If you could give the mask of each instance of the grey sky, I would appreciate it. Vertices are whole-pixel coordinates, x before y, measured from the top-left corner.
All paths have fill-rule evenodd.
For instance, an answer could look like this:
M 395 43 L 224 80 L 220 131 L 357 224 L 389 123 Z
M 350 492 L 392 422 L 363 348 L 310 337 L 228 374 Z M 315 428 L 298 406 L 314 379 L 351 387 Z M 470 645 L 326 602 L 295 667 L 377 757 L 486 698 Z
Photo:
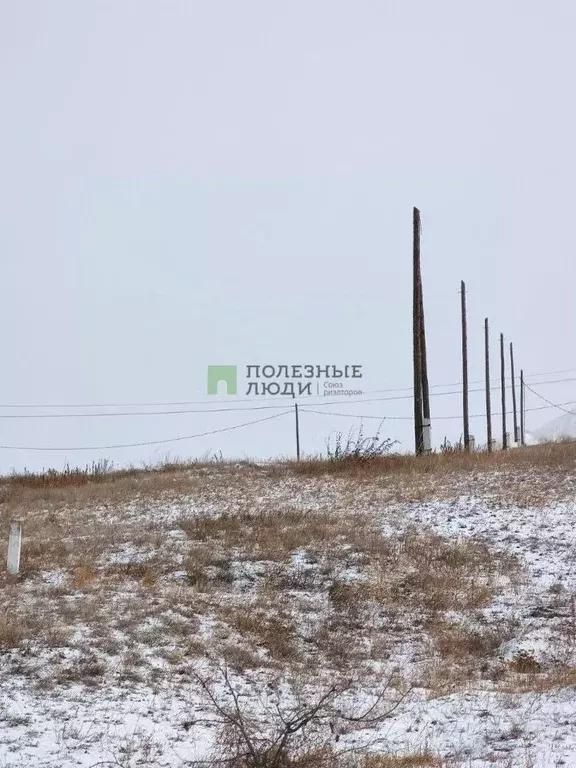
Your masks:
M 572 101 L 576 7 L 572 2 L 380 2 L 329 0 L 186 2 L 165 1 L 4 2 L 0 27 L 1 167 L 0 185 L 3 343 L 1 403 L 87 403 L 203 400 L 208 363 L 361 363 L 366 391 L 411 385 L 410 300 L 411 208 L 418 204 L 423 215 L 423 261 L 432 384 L 459 381 L 459 280 L 466 279 L 469 295 L 471 381 L 482 377 L 482 325 L 485 314 L 492 318 L 495 374 L 497 332 L 514 341 L 519 367 L 536 372 L 576 367 L 576 358 L 562 349 L 572 330 L 575 231 L 573 225 L 575 108 Z M 0 420 L 0 444 L 28 446 L 127 443 L 195 433 L 259 416 L 252 413 L 96 420 Z M 222 450 L 225 455 L 275 455 L 294 451 L 290 418 L 163 448 L 62 454 L 0 450 L 0 470 L 84 461 L 104 455 L 121 462 Z M 307 415 L 302 424 L 304 450 L 321 449 L 325 436 L 349 420 Z M 408 400 L 353 406 L 357 413 L 410 416 Z M 573 383 L 542 387 L 543 394 L 558 402 L 575 398 Z M 433 416 L 459 413 L 459 397 L 440 397 L 433 400 Z M 409 421 L 386 424 L 386 431 L 412 447 Z M 460 436 L 459 421 L 435 422 L 434 438 Z M 557 411 L 530 413 L 529 426 L 554 418 Z M 471 413 L 483 412 L 482 393 L 471 397 Z M 473 433 L 484 436 L 482 420 L 474 421 Z

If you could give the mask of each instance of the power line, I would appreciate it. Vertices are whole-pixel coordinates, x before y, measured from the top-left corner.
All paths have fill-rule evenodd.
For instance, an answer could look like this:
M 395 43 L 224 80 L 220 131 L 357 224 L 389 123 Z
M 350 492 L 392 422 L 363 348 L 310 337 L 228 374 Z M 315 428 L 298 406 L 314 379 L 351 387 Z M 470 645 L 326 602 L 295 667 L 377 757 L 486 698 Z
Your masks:
M 361 416 L 353 414 L 335 413 L 334 412 L 328 413 L 312 410 L 308 410 L 305 412 L 312 413 L 321 415 L 338 416 L 350 418 L 371 419 L 376 419 L 381 422 L 391 419 L 407 419 L 412 420 L 413 416 L 407 417 L 387 417 L 363 415 Z M 566 440 L 563 439 L 556 442 L 560 445 L 571 444 L 576 444 L 576 439 Z M 550 406 L 538 407 L 524 410 L 528 411 L 541 410 L 548 407 L 559 407 L 558 405 L 551 403 Z M 435 419 L 439 418 L 448 419 L 460 419 L 461 415 L 456 416 L 444 417 L 435 417 Z M 471 415 L 470 418 L 483 418 L 485 414 L 477 414 L 475 415 Z M 573 411 L 566 411 L 572 415 L 576 415 Z M 555 441 L 550 441 L 550 444 L 555 444 Z M 502 414 L 496 413 L 496 416 Z M 576 401 L 571 402 L 576 403 Z
M 300 411 L 303 413 L 311 413 L 329 416 L 336 416 L 352 418 L 360 418 L 384 420 L 401 420 L 412 421 L 414 416 L 383 416 L 365 415 L 336 412 L 327 412 L 310 409 L 305 406 L 301 406 Z M 559 405 L 551 403 L 546 406 L 539 406 L 525 409 L 525 412 L 531 412 L 543 410 L 553 407 L 560 407 Z M 433 421 L 440 420 L 453 420 L 462 419 L 461 414 L 456 415 L 435 416 Z M 485 413 L 480 414 L 471 414 L 468 418 L 485 418 Z M 576 404 L 576 401 L 570 401 L 562 405 Z M 492 415 L 497 416 L 502 415 L 501 412 L 496 412 Z M 506 411 L 507 415 L 512 414 L 512 411 Z M 575 415 L 571 410 L 565 412 Z
M 189 435 L 150 441 L 145 441 L 133 443 L 96 446 L 55 447 L 19 446 L 0 445 L 0 449 L 9 450 L 44 451 L 50 452 L 59 451 L 66 451 L 107 450 L 149 446 L 172 443 L 226 432 L 275 419 L 292 413 L 292 409 L 258 419 L 231 426 Z M 320 411 L 303 406 L 300 411 L 312 414 L 360 419 L 376 419 L 380 421 L 397 420 L 412 420 L 413 416 L 380 416 Z M 572 411 L 567 410 L 562 406 L 575 404 L 576 400 L 560 404 L 553 403 L 527 385 L 526 387 L 549 405 L 524 409 L 528 411 L 537 411 L 552 408 L 557 408 L 573 415 Z M 436 416 L 434 420 L 453 420 L 462 418 L 459 414 L 452 416 Z M 472 414 L 469 418 L 483 418 L 485 414 Z M 353 402 L 378 402 L 379 399 L 372 399 Z M 253 410 L 251 409 L 228 409 L 232 410 Z M 502 415 L 495 412 L 495 416 Z M 387 400 L 387 397 L 379 400 Z
M 45 408 L 55 409 L 70 408 L 119 408 L 138 407 L 142 408 L 155 407 L 176 407 L 194 405 L 208 405 L 205 399 L 201 401 L 169 401 L 117 403 L 63 403 L 57 404 L 51 403 L 29 404 L 0 404 L 0 408 L 28 409 Z M 412 392 L 413 386 L 405 387 L 389 388 L 367 391 L 363 394 L 381 394 L 393 392 Z M 576 372 L 576 368 L 567 369 L 528 374 L 529 378 L 541 376 Z M 430 389 L 436 389 L 444 387 L 450 387 L 461 386 L 461 381 L 430 385 Z M 259 398 L 259 401 L 284 401 L 290 396 L 273 396 Z M 576 381 L 576 377 L 545 382 L 537 382 L 538 385 Z M 234 398 L 234 403 L 254 402 L 254 398 Z M 472 384 L 484 384 L 484 379 L 469 382 Z M 462 394 L 462 389 L 453 392 L 439 394 Z M 323 395 L 317 395 L 306 396 L 324 399 Z M 176 413 L 184 413 L 190 411 L 170 411 Z M 493 381 L 498 381 L 498 377 L 492 377 Z M 411 398 L 411 394 L 405 398 Z
M 0 449 L 11 450 L 42 451 L 85 451 L 118 449 L 149 446 L 157 445 L 182 441 L 229 431 L 275 419 L 286 415 L 293 412 L 289 410 L 281 413 L 272 415 L 256 420 L 218 429 L 190 435 L 158 440 L 140 442 L 128 444 L 120 444 L 100 446 L 60 447 L 37 447 L 15 446 L 0 445 Z
M 524 382 L 527 389 L 529 389 L 532 393 L 545 402 L 550 406 L 558 409 L 570 415 L 574 416 L 575 414 L 574 412 L 567 409 L 562 406 L 564 405 L 568 405 L 572 403 L 556 404 L 549 400 L 545 397 L 537 392 L 525 382 Z
M 282 405 L 262 405 L 243 407 L 232 407 L 157 411 L 121 412 L 70 413 L 54 414 L 0 414 L 0 419 L 27 419 L 82 418 L 136 417 L 218 413 L 231 412 L 252 411 L 284 408 L 288 397 L 284 395 Z M 347 405 L 361 403 L 386 402 L 412 399 L 412 395 L 396 395 L 396 396 L 377 398 L 364 398 L 356 400 L 345 400 Z M 576 381 L 576 377 L 539 382 L 539 386 L 551 384 L 563 383 Z M 462 390 L 432 392 L 430 396 L 449 396 L 462 394 Z M 330 407 L 344 401 L 335 396 L 327 403 L 325 396 L 322 400 L 322 407 Z M 484 388 L 469 389 L 470 393 L 485 392 Z M 491 390 L 499 390 L 500 386 L 493 386 Z M 34 407 L 55 407 L 57 406 L 45 406 Z M 1 407 L 18 407 L 16 406 L 0 406 Z M 251 398 L 248 402 L 255 402 Z M 17 406 L 21 407 L 33 407 L 31 406 Z M 308 401 L 307 396 L 303 400 Z
M 412 400 L 412 395 L 354 400 L 345 400 L 346 405 L 350 404 L 376 402 L 385 402 L 401 400 Z M 569 378 L 560 380 L 552 380 L 538 383 L 541 385 L 571 382 L 576 381 L 576 378 Z M 446 396 L 462 394 L 462 390 L 431 393 L 431 396 Z M 330 402 L 323 402 L 322 408 L 338 404 L 344 401 L 342 399 L 336 397 L 330 398 Z M 485 387 L 474 389 L 468 390 L 471 392 L 485 392 Z M 499 390 L 501 386 L 490 387 L 493 390 Z M 305 402 L 302 407 L 306 407 Z
M 230 412 L 252 411 L 273 409 L 277 410 L 285 407 L 285 403 L 280 405 L 257 406 L 236 408 L 232 407 L 226 408 L 196 409 L 157 411 L 131 412 L 103 412 L 87 413 L 35 414 L 0 414 L 0 419 L 10 419 L 79 418 L 114 417 L 135 417 L 169 415 L 200 414 Z
M 322 415 L 366 419 L 376 419 L 380 421 L 387 421 L 392 419 L 413 420 L 413 416 L 401 417 L 378 416 L 370 415 L 352 414 L 348 414 L 337 412 L 332 412 L 328 413 L 323 411 L 319 411 L 301 407 L 300 411 L 304 413 L 308 413 Z
M 136 417 L 216 413 L 267 410 L 272 409 L 276 410 L 281 409 L 292 399 L 285 396 L 281 405 L 271 405 L 240 407 L 234 407 L 156 411 L 126 412 L 111 412 L 44 414 L 0 414 L 0 419 L 24 419 L 93 418 L 120 417 Z M 345 399 L 346 405 L 361 403 L 386 402 L 412 399 L 411 395 L 376 398 L 365 398 L 354 400 Z M 325 396 L 321 402 L 323 407 L 328 407 L 341 403 L 343 399 L 335 397 L 328 402 Z M 432 394 L 440 396 L 460 394 L 456 392 L 441 392 Z

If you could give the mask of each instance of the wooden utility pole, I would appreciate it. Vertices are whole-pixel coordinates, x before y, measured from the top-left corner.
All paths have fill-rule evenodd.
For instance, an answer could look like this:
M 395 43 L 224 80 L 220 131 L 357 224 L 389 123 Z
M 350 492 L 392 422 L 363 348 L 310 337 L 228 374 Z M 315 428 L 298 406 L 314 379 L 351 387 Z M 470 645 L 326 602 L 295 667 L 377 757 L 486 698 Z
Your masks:
M 422 395 L 423 423 L 422 433 L 423 437 L 423 448 L 424 452 L 431 452 L 431 426 L 430 403 L 428 374 L 427 357 L 427 351 L 424 308 L 423 297 L 423 288 L 421 270 L 419 270 L 419 290 L 420 336 L 420 346 L 422 381 Z
M 413 211 L 413 357 L 414 379 L 414 419 L 415 441 L 415 451 L 417 455 L 422 453 L 424 449 L 423 426 L 422 345 L 423 332 L 421 290 L 420 259 L 420 240 L 421 228 L 420 211 L 414 206 Z
M 462 370 L 463 392 L 463 417 L 464 447 L 465 451 L 470 451 L 469 412 L 468 371 L 467 327 L 466 294 L 465 282 L 461 280 L 461 314 L 462 336 Z
M 427 350 L 424 313 L 422 281 L 420 274 L 420 314 L 421 336 L 421 357 L 422 379 L 423 419 L 430 421 L 430 403 L 427 358 Z
M 502 418 L 502 449 L 505 450 L 508 448 L 506 427 L 506 402 L 505 379 L 505 365 L 504 342 L 504 336 L 501 332 L 500 337 L 500 346 L 501 368 L 501 396 Z
M 520 442 L 523 447 L 525 444 L 525 417 L 524 413 L 525 409 L 525 400 L 524 381 L 524 377 L 523 370 L 521 370 L 520 375 Z
M 510 343 L 511 376 L 512 397 L 513 411 L 514 442 L 519 443 L 519 431 L 517 413 L 516 388 L 515 383 L 514 355 L 513 350 L 513 344 Z
M 297 461 L 300 461 L 300 443 L 299 420 L 299 415 L 298 404 L 296 403 L 294 404 L 295 412 L 295 424 L 296 446 L 296 453 Z
M 488 452 L 492 452 L 492 435 L 491 412 L 490 364 L 489 351 L 489 319 L 485 317 L 485 378 L 486 400 L 486 422 L 487 448 Z

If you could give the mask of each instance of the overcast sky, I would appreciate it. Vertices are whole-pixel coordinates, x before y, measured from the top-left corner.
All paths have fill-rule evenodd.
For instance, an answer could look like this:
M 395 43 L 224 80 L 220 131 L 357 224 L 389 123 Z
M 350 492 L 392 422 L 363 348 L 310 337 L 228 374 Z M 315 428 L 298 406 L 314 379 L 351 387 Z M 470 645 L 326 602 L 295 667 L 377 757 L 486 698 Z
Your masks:
M 573 99 L 576 5 L 568 0 L 485 2 L 389 0 L 241 0 L 3 1 L 0 28 L 0 213 L 2 353 L 1 405 L 206 401 L 207 364 L 362 364 L 365 392 L 411 385 L 411 206 L 423 211 L 422 251 L 431 385 L 460 381 L 459 282 L 466 279 L 468 291 L 471 381 L 483 377 L 483 318 L 492 318 L 493 374 L 498 374 L 497 343 L 500 330 L 515 344 L 517 363 L 528 374 L 576 368 L 572 347 L 576 230 L 573 225 L 575 113 Z M 70 447 L 151 441 L 226 427 L 273 411 L 168 416 L 77 419 L 0 419 L 0 445 Z M 0 449 L 0 471 L 83 462 L 106 456 L 120 463 L 222 451 L 225 456 L 268 456 L 294 453 L 293 419 L 286 417 L 235 431 L 173 444 L 118 450 L 47 452 Z M 320 450 L 331 431 L 353 425 L 352 419 L 308 414 L 302 417 L 303 451 Z M 412 403 L 409 399 L 331 406 L 344 413 L 410 417 Z M 539 387 L 555 403 L 576 399 L 574 382 Z M 432 417 L 460 413 L 459 395 L 433 398 Z M 395 418 L 383 430 L 412 448 L 412 423 Z M 433 422 L 434 440 L 461 436 L 459 420 Z M 552 410 L 528 412 L 528 426 L 537 426 L 559 414 Z M 471 413 L 484 413 L 482 392 L 471 395 Z M 474 418 L 471 431 L 483 440 L 484 421 Z M 2 415 L 47 412 L 1 407 Z M 528 408 L 545 404 L 529 393 Z

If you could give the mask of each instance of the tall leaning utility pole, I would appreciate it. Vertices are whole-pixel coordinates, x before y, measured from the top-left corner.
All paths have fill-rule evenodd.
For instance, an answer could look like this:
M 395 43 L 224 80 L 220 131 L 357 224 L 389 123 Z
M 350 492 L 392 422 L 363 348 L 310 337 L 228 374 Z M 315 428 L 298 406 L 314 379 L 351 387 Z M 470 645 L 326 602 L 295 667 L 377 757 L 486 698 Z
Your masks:
M 295 427 L 296 449 L 296 455 L 297 461 L 300 461 L 300 437 L 299 420 L 299 416 L 298 403 L 294 403 L 295 415 Z
M 513 414 L 514 442 L 519 444 L 519 432 L 517 412 L 516 391 L 514 359 L 513 344 L 510 342 L 511 377 L 512 398 L 513 410 Z
M 420 327 L 421 331 L 420 336 L 420 349 L 422 381 L 423 429 L 422 427 L 423 441 L 423 449 L 426 453 L 431 451 L 431 425 L 430 402 L 428 373 L 427 356 L 427 351 L 424 308 L 423 297 L 423 290 L 421 270 L 419 268 L 419 301 Z
M 504 336 L 501 332 L 500 337 L 500 346 L 501 368 L 501 391 L 502 413 L 502 449 L 505 450 L 508 448 L 507 440 L 506 411 L 505 373 L 505 365 L 504 342 Z
M 463 392 L 463 421 L 464 447 L 465 451 L 470 451 L 469 412 L 468 371 L 467 325 L 466 294 L 465 282 L 461 280 L 461 305 L 462 345 L 462 370 Z
M 422 315 L 420 259 L 420 242 L 421 228 L 420 211 L 414 206 L 413 211 L 413 346 L 414 402 L 415 451 L 417 455 L 424 452 L 423 423 L 422 349 L 423 328 Z
M 489 319 L 485 317 L 485 378 L 486 400 L 486 420 L 487 448 L 488 452 L 492 452 L 492 434 L 491 409 L 490 369 L 489 348 Z
M 520 375 L 520 442 L 523 447 L 525 444 L 525 401 L 524 378 L 524 374 L 522 369 Z

